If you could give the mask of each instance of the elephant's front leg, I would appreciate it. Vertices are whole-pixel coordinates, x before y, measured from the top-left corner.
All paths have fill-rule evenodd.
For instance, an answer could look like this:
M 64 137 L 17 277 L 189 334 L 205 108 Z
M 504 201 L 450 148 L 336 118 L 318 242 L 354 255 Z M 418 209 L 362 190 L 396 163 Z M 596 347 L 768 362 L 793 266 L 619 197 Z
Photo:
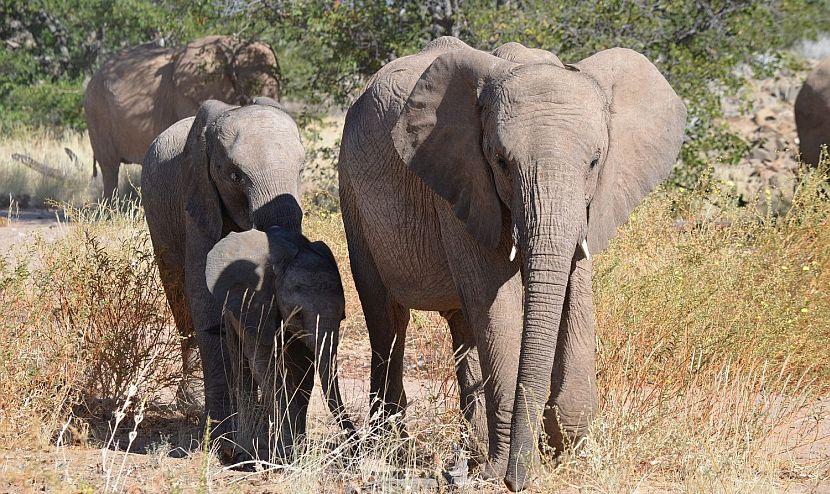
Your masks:
M 200 231 L 188 224 L 188 243 L 186 247 L 185 291 L 201 359 L 205 392 L 204 427 L 211 427 L 211 438 L 217 438 L 231 431 L 229 418 L 232 413 L 231 391 L 232 377 L 231 372 L 232 366 L 222 333 L 221 318 L 221 307 L 217 307 L 205 281 L 205 267 L 207 252 L 213 246 L 205 241 L 199 242 Z
M 509 262 L 510 236 L 505 232 L 497 250 L 489 250 L 482 247 L 465 231 L 461 229 L 455 219 L 447 215 L 441 218 L 442 236 L 452 275 L 462 301 L 462 310 L 475 335 L 485 392 L 488 429 L 488 460 L 483 473 L 486 478 L 501 478 L 506 474 L 513 407 L 516 386 L 522 326 L 522 281 L 517 262 Z
M 568 284 L 552 373 L 551 394 L 544 412 L 544 427 L 547 437 L 548 444 L 558 456 L 567 446 L 579 446 L 579 441 L 586 433 L 597 407 L 595 338 L 595 325 L 592 290 L 591 261 L 583 259 L 576 262 Z
M 467 423 L 465 428 L 467 437 L 465 447 L 470 451 L 472 460 L 476 463 L 482 463 L 486 460 L 488 441 L 487 419 L 484 392 L 484 384 L 478 351 L 475 341 L 475 334 L 460 309 L 441 314 L 448 322 L 452 338 L 456 372 L 460 395 L 460 408 Z

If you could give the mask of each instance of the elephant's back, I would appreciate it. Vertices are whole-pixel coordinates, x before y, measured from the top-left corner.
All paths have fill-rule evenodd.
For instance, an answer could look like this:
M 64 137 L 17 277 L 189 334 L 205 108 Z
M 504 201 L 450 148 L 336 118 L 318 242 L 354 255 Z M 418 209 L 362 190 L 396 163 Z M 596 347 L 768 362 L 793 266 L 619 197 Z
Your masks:
M 821 144 L 830 144 L 830 56 L 820 62 L 807 78 L 796 99 L 794 110 L 802 155 L 805 162 L 815 165 L 818 160 Z
M 107 61 L 92 78 L 85 94 L 85 107 L 97 107 L 106 114 L 108 120 L 100 133 L 108 133 L 119 157 L 123 162 L 140 163 L 153 138 L 175 121 L 168 107 L 160 101 L 166 85 L 170 85 L 172 51 L 152 45 L 143 45 L 122 53 Z
M 209 99 L 215 99 L 231 104 L 237 103 L 237 96 L 227 73 L 229 61 L 236 46 L 233 38 L 226 36 L 207 36 L 193 41 L 181 48 L 175 57 L 172 70 L 173 78 L 173 90 L 176 97 L 169 102 L 174 108 L 175 114 L 181 117 L 194 115 L 203 101 Z

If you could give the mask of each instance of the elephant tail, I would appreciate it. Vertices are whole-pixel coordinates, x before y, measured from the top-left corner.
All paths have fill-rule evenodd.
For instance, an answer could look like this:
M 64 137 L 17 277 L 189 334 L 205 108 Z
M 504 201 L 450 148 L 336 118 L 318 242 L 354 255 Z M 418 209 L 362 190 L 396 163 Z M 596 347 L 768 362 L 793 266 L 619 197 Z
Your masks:
M 98 171 L 98 162 L 97 158 L 93 155 L 92 164 L 92 177 L 93 179 L 97 177 Z

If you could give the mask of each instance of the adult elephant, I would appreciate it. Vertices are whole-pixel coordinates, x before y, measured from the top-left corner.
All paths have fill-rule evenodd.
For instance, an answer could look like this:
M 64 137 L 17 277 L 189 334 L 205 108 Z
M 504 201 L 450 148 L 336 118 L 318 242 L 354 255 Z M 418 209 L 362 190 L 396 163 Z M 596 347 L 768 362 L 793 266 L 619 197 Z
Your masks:
M 185 376 L 190 375 L 194 361 L 191 350 L 194 336 L 201 358 L 205 391 L 205 418 L 220 424 L 217 434 L 222 435 L 231 407 L 226 370 L 230 368 L 226 353 L 221 350 L 221 306 L 216 303 L 207 286 L 205 276 L 207 254 L 218 242 L 232 231 L 261 230 L 276 226 L 291 232 L 301 232 L 302 212 L 299 202 L 299 172 L 305 155 L 298 129 L 289 115 L 275 102 L 267 98 L 256 98 L 253 105 L 239 107 L 212 100 L 205 101 L 195 117 L 183 119 L 166 130 L 153 141 L 144 160 L 141 185 L 145 214 L 163 285 L 178 329 L 181 334 Z
M 564 65 L 552 54 L 510 43 L 490 54 L 471 48 L 455 38 L 441 38 L 429 43 L 422 52 L 391 62 L 378 72 L 347 114 L 339 163 L 340 197 L 354 278 L 365 314 L 372 350 L 371 389 L 375 408 L 393 414 L 407 404 L 402 384 L 403 349 L 409 308 L 441 311 L 447 317 L 456 349 L 476 348 L 481 371 L 477 377 L 473 364 L 462 361 L 457 369 L 463 407 L 475 402 L 476 380 L 482 376 L 487 407 L 488 459 L 483 475 L 503 478 L 513 491 L 524 488 L 528 465 L 536 458 L 537 426 L 542 420 L 549 437 L 561 448 L 560 427 L 571 439 L 583 435 L 596 407 L 594 323 L 589 246 L 596 252 L 604 250 L 617 229 L 643 197 L 669 174 L 683 141 L 686 107 L 657 69 L 643 56 L 628 49 L 608 49 L 573 65 Z
M 795 120 L 800 143 L 799 145 L 803 162 L 812 165 L 817 165 L 820 157 L 821 145 L 830 146 L 830 57 L 822 60 L 807 78 L 795 101 Z
M 110 197 L 118 186 L 118 174 L 121 163 L 140 163 L 153 139 L 169 126 L 184 118 L 195 115 L 201 103 L 208 99 L 216 99 L 230 103 L 247 104 L 255 94 L 279 99 L 279 69 L 275 55 L 269 46 L 260 42 L 249 43 L 225 36 L 211 36 L 198 39 L 180 48 L 164 48 L 154 44 L 146 44 L 120 53 L 108 61 L 93 75 L 86 88 L 84 98 L 84 111 L 95 162 L 100 165 L 105 197 Z

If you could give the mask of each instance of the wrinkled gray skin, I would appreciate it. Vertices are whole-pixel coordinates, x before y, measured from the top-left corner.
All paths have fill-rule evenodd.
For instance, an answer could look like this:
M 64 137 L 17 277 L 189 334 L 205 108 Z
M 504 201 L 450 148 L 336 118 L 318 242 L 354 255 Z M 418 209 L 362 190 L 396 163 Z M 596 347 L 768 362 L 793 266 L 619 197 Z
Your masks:
M 329 408 L 348 435 L 354 433 L 354 426 L 346 416 L 338 383 L 336 354 L 339 337 L 339 326 L 344 317 L 345 304 L 342 285 L 335 259 L 327 245 L 322 242 L 310 242 L 298 232 L 275 227 L 263 232 L 255 230 L 230 234 L 215 245 L 208 255 L 205 274 L 207 285 L 217 304 L 224 306 L 226 339 L 233 370 L 232 380 L 235 444 L 257 452 L 260 459 L 287 458 L 296 438 L 305 433 L 307 410 L 317 368 Z
M 395 60 L 379 71 L 347 114 L 339 163 L 340 195 L 352 269 L 364 311 L 372 348 L 372 396 L 382 402 L 386 414 L 398 412 L 407 404 L 402 383 L 403 344 L 410 308 L 439 311 L 447 318 L 456 348 L 469 356 L 457 366 L 462 406 L 476 433 L 480 433 L 482 408 L 476 394 L 483 383 L 486 406 L 488 457 L 484 476 L 503 477 L 514 491 L 524 488 L 528 467 L 537 457 L 538 424 L 542 422 L 554 447 L 563 448 L 560 427 L 572 441 L 584 434 L 596 407 L 594 320 L 591 287 L 591 263 L 579 247 L 585 240 L 594 253 L 601 252 L 641 199 L 670 173 L 683 139 L 686 111 L 684 105 L 655 67 L 644 56 L 627 49 L 608 49 L 571 66 L 563 66 L 553 54 L 511 43 L 490 54 L 473 49 L 454 38 L 441 38 L 429 43 L 421 53 Z M 514 244 L 518 255 L 509 259 Z
M 227 356 L 222 354 L 220 333 L 221 307 L 216 304 L 205 283 L 205 258 L 216 243 L 231 231 L 262 230 L 275 225 L 297 233 L 301 231 L 302 212 L 299 203 L 299 175 L 304 153 L 296 125 L 277 103 L 267 98 L 256 98 L 253 105 L 239 107 L 212 100 L 205 101 L 195 117 L 181 120 L 162 133 L 153 141 L 144 160 L 141 187 L 146 217 L 164 288 L 177 326 L 182 336 L 182 350 L 186 376 L 191 374 L 195 359 L 192 351 L 194 336 L 201 356 L 205 391 L 205 417 L 219 423 L 230 413 L 230 399 L 225 373 L 228 366 Z M 215 432 L 222 434 L 222 425 Z
M 95 162 L 101 166 L 104 197 L 111 197 L 117 186 L 120 163 L 140 163 L 153 139 L 168 127 L 181 119 L 195 115 L 204 100 L 215 99 L 238 104 L 248 104 L 256 94 L 279 99 L 279 69 L 275 55 L 269 46 L 260 42 L 249 43 L 227 36 L 207 36 L 193 41 L 182 47 L 160 47 L 154 44 L 146 44 L 120 52 L 107 61 L 91 78 L 84 92 L 84 111 Z
M 819 161 L 821 146 L 826 145 L 830 146 L 830 57 L 822 60 L 807 78 L 796 99 L 794 109 L 800 149 L 803 162 L 812 165 L 817 165 Z

